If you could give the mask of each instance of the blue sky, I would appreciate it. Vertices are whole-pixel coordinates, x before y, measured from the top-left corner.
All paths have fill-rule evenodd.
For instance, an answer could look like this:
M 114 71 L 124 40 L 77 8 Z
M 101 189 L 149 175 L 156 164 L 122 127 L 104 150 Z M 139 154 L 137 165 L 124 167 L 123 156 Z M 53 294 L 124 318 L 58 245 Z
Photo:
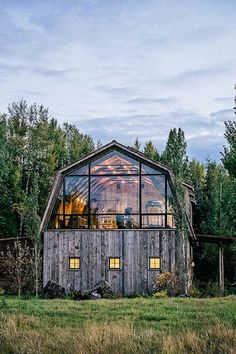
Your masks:
M 233 112 L 234 86 L 236 82 L 236 1 L 224 0 L 187 1 L 165 0 L 77 0 L 38 1 L 30 0 L 0 0 L 0 112 L 6 112 L 8 103 L 24 98 L 30 103 L 43 103 L 60 122 L 68 121 L 77 125 L 80 129 L 105 143 L 114 139 L 131 146 L 137 136 L 143 144 L 151 139 L 161 151 L 165 144 L 169 130 L 174 127 L 182 127 L 186 134 L 189 155 L 204 160 L 208 156 L 217 160 L 224 143 L 224 120 L 235 119 Z

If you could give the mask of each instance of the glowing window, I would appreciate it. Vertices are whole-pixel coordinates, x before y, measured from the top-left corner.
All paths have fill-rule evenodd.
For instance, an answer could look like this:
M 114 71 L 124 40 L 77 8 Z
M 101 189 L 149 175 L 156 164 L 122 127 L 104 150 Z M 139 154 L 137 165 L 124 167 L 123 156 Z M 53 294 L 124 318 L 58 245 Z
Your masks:
M 80 258 L 78 257 L 74 258 L 69 258 L 69 269 L 80 269 Z
M 159 270 L 161 267 L 161 261 L 160 257 L 149 257 L 149 269 L 154 270 Z
M 111 258 L 110 256 L 109 261 L 109 269 L 121 269 L 121 264 L 120 259 L 119 257 L 115 257 Z

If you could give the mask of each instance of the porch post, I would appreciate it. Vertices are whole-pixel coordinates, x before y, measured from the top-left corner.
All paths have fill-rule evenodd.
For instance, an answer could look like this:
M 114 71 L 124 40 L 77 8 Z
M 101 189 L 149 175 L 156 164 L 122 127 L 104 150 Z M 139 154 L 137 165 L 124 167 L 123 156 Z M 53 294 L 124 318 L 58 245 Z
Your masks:
M 222 291 L 224 290 L 224 261 L 223 246 L 220 242 L 218 247 L 219 263 L 219 286 Z

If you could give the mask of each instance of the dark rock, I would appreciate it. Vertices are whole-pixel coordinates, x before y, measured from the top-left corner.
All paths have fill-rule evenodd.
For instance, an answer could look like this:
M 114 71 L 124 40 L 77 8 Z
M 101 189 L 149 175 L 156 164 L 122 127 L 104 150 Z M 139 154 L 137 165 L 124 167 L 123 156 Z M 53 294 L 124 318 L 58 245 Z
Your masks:
M 102 299 L 103 298 L 109 298 L 113 297 L 114 294 L 108 282 L 102 280 L 95 284 L 94 288 L 92 289 L 92 293 L 96 294 L 95 293 L 100 295 Z
M 41 292 L 41 298 L 48 299 L 60 298 L 64 298 L 66 294 L 65 292 L 65 288 L 53 281 L 51 281 L 49 280 L 45 286 L 43 288 Z
M 74 300 L 86 300 L 91 298 L 91 292 L 90 290 L 86 291 L 82 291 L 81 290 L 77 291 L 73 291 L 70 296 Z

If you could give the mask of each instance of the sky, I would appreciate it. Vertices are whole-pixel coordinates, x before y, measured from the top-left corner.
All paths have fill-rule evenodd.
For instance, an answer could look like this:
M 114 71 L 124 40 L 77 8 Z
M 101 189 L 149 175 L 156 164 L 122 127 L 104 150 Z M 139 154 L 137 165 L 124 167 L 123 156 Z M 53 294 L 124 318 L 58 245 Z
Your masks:
M 115 139 L 124 144 L 131 145 L 137 137 L 143 145 L 150 140 L 162 151 L 171 128 L 180 127 L 185 131 L 189 156 L 204 161 L 207 157 L 218 160 L 224 144 L 224 121 L 236 119 L 233 112 L 236 77 L 236 0 L 230 0 L 177 0 L 40 0 L 0 0 L 0 113 L 7 112 L 7 108 L 10 103 L 24 98 L 30 103 L 44 104 L 61 125 L 65 121 L 75 125 L 84 133 L 90 134 L 95 140 L 101 140 L 103 144 Z

